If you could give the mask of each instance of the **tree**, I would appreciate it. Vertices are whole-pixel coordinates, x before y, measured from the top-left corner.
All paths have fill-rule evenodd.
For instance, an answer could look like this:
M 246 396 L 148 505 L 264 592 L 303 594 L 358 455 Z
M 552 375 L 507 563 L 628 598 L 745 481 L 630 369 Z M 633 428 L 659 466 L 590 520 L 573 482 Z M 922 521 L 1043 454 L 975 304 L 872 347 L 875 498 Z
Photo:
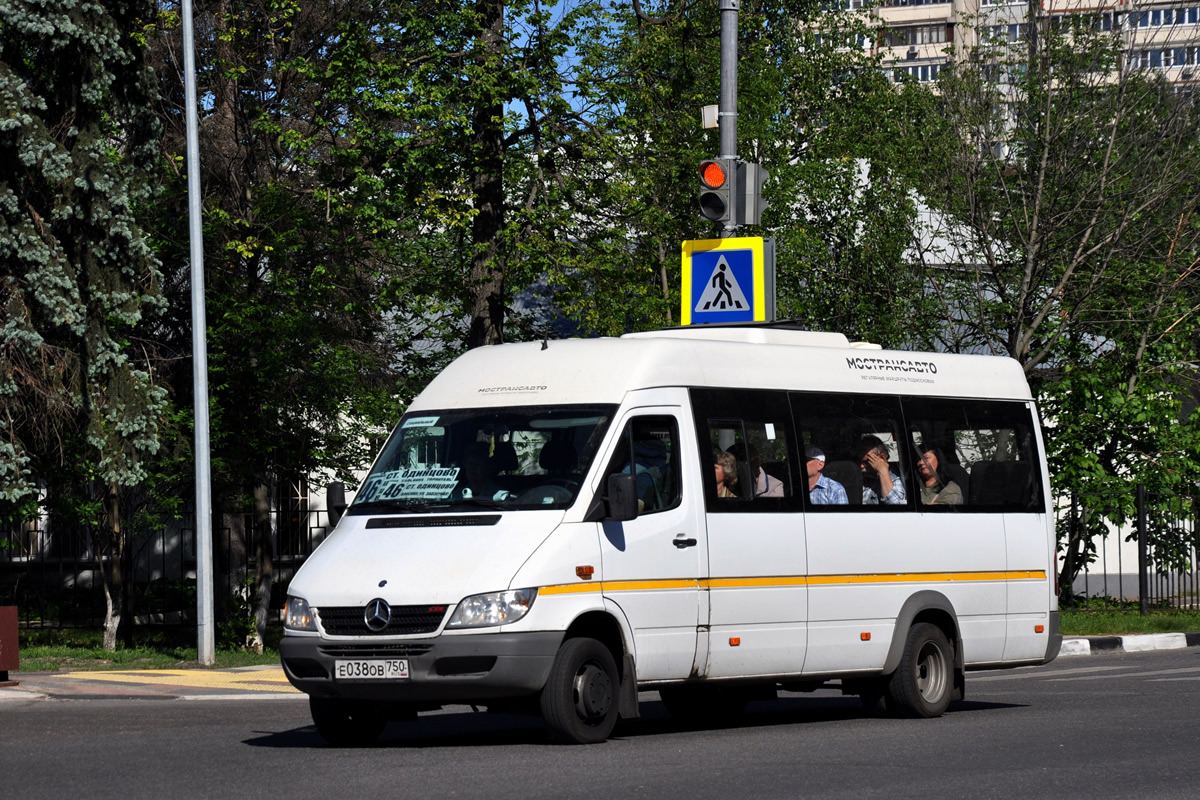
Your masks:
M 946 321 L 938 336 L 946 349 L 1005 353 L 1021 362 L 1040 397 L 1049 426 L 1049 453 L 1056 491 L 1064 495 L 1102 492 L 1141 481 L 1155 487 L 1191 488 L 1199 474 L 1194 455 L 1200 447 L 1200 419 L 1182 417 L 1181 401 L 1195 390 L 1197 354 L 1197 258 L 1200 254 L 1200 230 L 1194 216 L 1200 166 L 1200 109 L 1158 72 L 1137 68 L 1137 53 L 1123 33 L 1105 31 L 1103 15 L 1079 14 L 1052 21 L 1032 13 L 1023 39 L 1009 43 L 987 39 L 963 53 L 939 82 L 942 128 L 929 130 L 929 139 L 951 147 L 930 149 L 927 199 L 943 215 L 926 251 L 931 294 L 942 303 Z M 1085 561 L 1091 533 L 1070 538 L 1062 582 L 1068 586 Z
M 4 323 L 0 330 L 0 497 L 6 517 L 28 513 L 31 501 L 46 497 L 59 513 L 74 508 L 79 522 L 97 529 L 97 557 L 107 600 L 104 644 L 112 649 L 122 610 L 122 547 L 120 489 L 143 481 L 155 452 L 167 393 L 151 370 L 146 343 L 136 338 L 146 316 L 162 307 L 158 291 L 159 264 L 136 219 L 135 206 L 151 192 L 145 180 L 152 170 L 159 127 L 150 103 L 155 89 L 138 30 L 154 10 L 150 2 L 118 0 L 104 5 L 14 0 L 0 7 L 0 161 L 5 166 L 0 181 L 0 262 L 4 263 L 0 294 Z
M 556 57 L 567 40 L 537 5 L 515 4 L 518 34 L 506 27 L 503 4 L 446 2 L 399 3 L 223 2 L 200 5 L 201 160 L 204 212 L 215 491 L 255 510 L 256 605 L 261 633 L 274 580 L 268 488 L 293 476 L 324 472 L 351 478 L 406 403 L 444 363 L 464 348 L 501 341 L 513 291 L 506 281 L 513 243 L 537 236 L 540 195 L 533 189 L 527 202 L 516 204 L 506 181 L 528 177 L 525 144 L 557 124 Z M 182 185 L 183 105 L 172 41 L 177 20 L 166 8 L 156 46 L 163 77 L 165 150 L 177 172 L 166 176 L 173 190 L 154 210 L 157 243 L 166 263 L 175 324 L 162 328 L 168 349 L 186 353 L 187 264 Z M 190 372 L 182 360 L 172 375 L 178 401 L 190 404 Z
M 828 12 L 822 3 L 760 0 L 739 5 L 738 157 L 763 164 L 771 176 L 764 190 L 770 202 L 759 229 L 745 228 L 738 234 L 774 236 L 778 245 L 777 278 L 779 315 L 878 341 L 911 343 L 925 328 L 920 265 L 898 263 L 911 238 L 920 116 L 934 111 L 929 92 L 912 86 L 898 93 L 879 71 L 879 59 L 853 44 L 871 33 L 860 16 Z M 571 243 L 545 271 L 557 307 L 586 332 L 612 334 L 673 324 L 678 306 L 681 241 L 719 236 L 719 229 L 703 221 L 697 210 L 697 168 L 702 159 L 718 155 L 717 132 L 699 128 L 699 107 L 716 102 L 719 92 L 719 17 L 716 4 L 639 2 L 594 18 L 577 36 L 574 80 L 579 108 L 589 122 L 572 142 L 572 162 L 563 177 L 575 215 L 566 222 L 562 238 Z

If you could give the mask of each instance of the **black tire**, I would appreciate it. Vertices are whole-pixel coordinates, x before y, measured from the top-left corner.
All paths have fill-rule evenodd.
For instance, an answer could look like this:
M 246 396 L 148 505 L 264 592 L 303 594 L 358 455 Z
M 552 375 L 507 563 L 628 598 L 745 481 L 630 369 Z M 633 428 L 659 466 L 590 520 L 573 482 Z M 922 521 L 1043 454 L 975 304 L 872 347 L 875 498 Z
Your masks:
M 387 716 L 370 702 L 310 697 L 310 712 L 317 731 L 330 745 L 342 747 L 358 747 L 372 744 L 383 731 L 388 721 Z
M 749 701 L 749 692 L 742 688 L 705 685 L 684 685 L 664 687 L 658 691 L 664 706 L 673 717 L 689 724 L 727 724 L 735 720 L 741 715 Z
M 588 638 L 573 638 L 564 641 L 559 650 L 540 700 L 542 715 L 553 738 L 561 743 L 580 744 L 600 743 L 608 739 L 617 721 L 620 680 L 615 660 L 609 649 L 599 642 Z
M 889 709 L 898 716 L 928 718 L 941 716 L 949 705 L 954 689 L 954 650 L 941 628 L 929 623 L 918 623 L 910 629 L 900 663 L 888 682 Z

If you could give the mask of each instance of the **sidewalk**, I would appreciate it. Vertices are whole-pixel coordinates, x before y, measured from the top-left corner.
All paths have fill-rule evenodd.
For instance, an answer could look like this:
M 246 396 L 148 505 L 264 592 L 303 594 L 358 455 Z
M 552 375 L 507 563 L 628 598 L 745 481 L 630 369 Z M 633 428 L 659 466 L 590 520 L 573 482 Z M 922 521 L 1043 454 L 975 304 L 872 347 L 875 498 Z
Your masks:
M 10 679 L 17 682 L 16 686 L 0 687 L 0 703 L 26 700 L 140 699 L 221 700 L 235 699 L 290 700 L 305 700 L 307 696 L 293 689 L 278 666 L 255 666 L 220 670 L 140 670 L 10 673 Z M 1116 652 L 1132 652 L 1200 647 L 1200 632 L 1194 633 L 1169 633 L 1116 636 L 1065 637 L 1059 657 L 1065 657 Z
M 255 666 L 220 670 L 191 669 L 185 670 L 135 670 L 48 672 L 11 672 L 9 678 L 18 685 L 0 688 L 0 702 L 40 699 L 170 699 L 197 700 L 240 699 L 303 700 L 308 697 L 291 687 L 279 666 Z

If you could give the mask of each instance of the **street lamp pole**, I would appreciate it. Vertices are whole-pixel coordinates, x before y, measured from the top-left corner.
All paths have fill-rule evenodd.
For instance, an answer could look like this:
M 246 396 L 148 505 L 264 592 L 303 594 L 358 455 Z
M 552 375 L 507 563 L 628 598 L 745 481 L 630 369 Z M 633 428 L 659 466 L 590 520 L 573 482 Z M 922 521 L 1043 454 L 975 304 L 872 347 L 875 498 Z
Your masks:
M 194 49 L 193 10 L 191 0 L 182 0 L 182 8 L 185 97 L 187 185 L 189 217 L 195 435 L 194 440 L 195 464 L 195 530 L 197 565 L 197 647 L 199 664 L 209 666 L 215 663 L 215 641 L 213 621 L 212 532 L 208 388 L 207 374 L 206 323 L 198 133 L 198 111 Z

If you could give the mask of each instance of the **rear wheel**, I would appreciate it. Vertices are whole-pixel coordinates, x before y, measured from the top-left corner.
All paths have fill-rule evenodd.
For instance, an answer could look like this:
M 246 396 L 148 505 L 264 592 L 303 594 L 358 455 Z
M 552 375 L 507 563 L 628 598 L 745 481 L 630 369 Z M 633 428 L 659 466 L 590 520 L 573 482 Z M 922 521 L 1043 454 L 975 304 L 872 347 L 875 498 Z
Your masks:
M 374 742 L 385 728 L 388 720 L 386 715 L 370 702 L 325 698 L 310 697 L 310 712 L 317 731 L 329 744 L 336 746 L 363 746 Z
M 910 629 L 899 666 L 889 679 L 888 685 L 889 709 L 900 716 L 929 718 L 941 716 L 949 705 L 953 688 L 953 648 L 941 629 L 931 623 L 918 623 Z
M 616 724 L 620 681 L 615 659 L 607 647 L 595 640 L 587 638 L 573 638 L 564 642 L 559 650 L 541 698 L 542 715 L 553 738 L 564 743 L 583 744 L 604 742 Z

